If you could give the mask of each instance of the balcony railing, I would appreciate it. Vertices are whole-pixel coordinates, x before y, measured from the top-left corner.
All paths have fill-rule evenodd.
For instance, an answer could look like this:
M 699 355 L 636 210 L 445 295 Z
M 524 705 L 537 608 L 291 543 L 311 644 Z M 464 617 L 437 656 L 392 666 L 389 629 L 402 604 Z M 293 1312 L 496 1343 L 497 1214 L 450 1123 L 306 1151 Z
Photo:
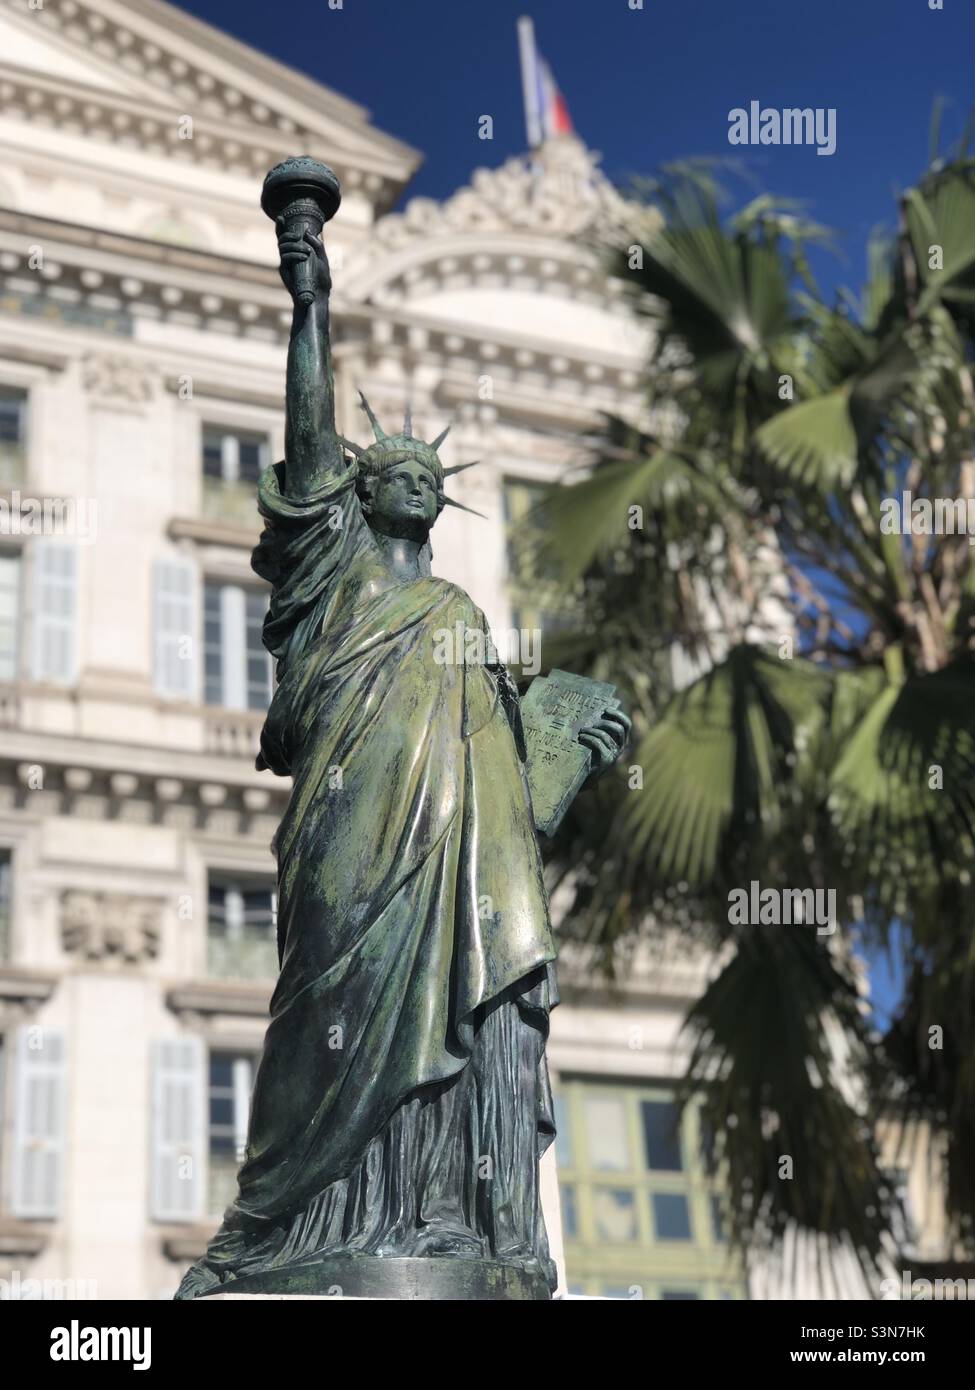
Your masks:
M 243 980 L 274 980 L 279 970 L 276 941 L 270 932 L 264 937 L 250 936 L 236 939 L 225 936 L 208 935 L 207 948 L 207 971 L 209 976 L 217 978 Z
M 5 728 L 17 727 L 20 719 L 20 698 L 17 689 L 8 685 L 0 685 L 0 727 Z
M 21 486 L 25 480 L 26 466 L 26 451 L 23 442 L 7 441 L 0 441 L 0 489 L 8 489 Z
M 263 713 L 250 711 L 232 711 L 221 708 L 217 710 L 207 709 L 205 713 L 205 736 L 204 743 L 206 752 L 227 756 L 241 757 L 253 761 L 259 749 L 260 733 L 265 717 Z
M 234 1154 L 227 1155 L 211 1153 L 209 1157 L 207 1180 L 207 1212 L 215 1217 L 220 1217 L 237 1195 L 237 1175 L 240 1164 Z
M 204 476 L 202 500 L 204 517 L 258 530 L 260 520 L 257 508 L 255 483 L 229 482 L 216 478 Z

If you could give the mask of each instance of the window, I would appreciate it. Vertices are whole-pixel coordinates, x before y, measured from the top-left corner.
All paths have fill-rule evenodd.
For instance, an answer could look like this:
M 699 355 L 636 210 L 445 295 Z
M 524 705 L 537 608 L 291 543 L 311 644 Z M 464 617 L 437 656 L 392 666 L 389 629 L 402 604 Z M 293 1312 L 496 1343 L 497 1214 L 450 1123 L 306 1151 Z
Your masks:
M 587 1141 L 590 1163 L 593 1168 L 603 1170 L 625 1170 L 630 1167 L 625 1100 L 621 1096 L 598 1094 L 586 1094 L 584 1101 Z
M 232 483 L 240 481 L 256 485 L 262 471 L 268 466 L 269 444 L 267 436 L 255 433 L 231 432 L 215 427 L 205 426 L 203 436 L 203 454 L 204 476 Z
M 20 603 L 21 559 L 19 553 L 0 550 L 0 682 L 12 682 L 18 679 L 20 672 L 19 662 L 20 652 Z
M 278 973 L 276 934 L 276 894 L 271 884 L 259 883 L 244 884 L 211 874 L 208 886 L 207 968 L 210 975 L 238 979 L 273 979 Z
M 256 486 L 261 474 L 270 462 L 269 438 L 262 433 L 230 430 L 220 426 L 204 424 L 202 449 L 204 513 L 221 519 L 247 523 L 257 523 Z
M 691 1240 L 689 1205 L 687 1198 L 684 1194 L 664 1193 L 654 1193 L 652 1198 L 655 1232 L 657 1240 Z
M 207 1212 L 219 1217 L 234 1198 L 237 1190 L 237 1173 L 244 1156 L 250 1101 L 256 1064 L 253 1054 L 221 1051 L 211 1051 L 209 1058 L 208 1097 L 208 1167 Z
M 12 895 L 12 862 L 10 850 L 0 848 L 0 962 L 9 958 L 11 927 Z M 0 1108 L 0 1117 L 4 1113 Z
M 537 509 L 550 490 L 549 484 L 507 477 L 503 484 L 504 516 L 507 536 L 506 555 L 513 624 L 517 628 L 552 632 L 567 626 L 568 606 L 552 571 L 544 558 L 545 531 L 538 516 Z
M 680 1108 L 665 1086 L 635 1082 L 564 1077 L 554 1095 L 558 1138 L 557 1155 L 568 1278 L 588 1294 L 603 1294 L 610 1288 L 623 1290 L 618 1296 L 717 1299 L 733 1290 L 732 1296 L 744 1296 L 745 1284 L 740 1261 L 714 1220 L 720 1209 L 720 1193 L 701 1157 L 701 1118 L 696 1104 Z
M 578 1234 L 578 1223 L 577 1219 L 575 1189 L 570 1185 L 563 1185 L 560 1189 L 560 1198 L 563 1233 L 566 1239 L 574 1239 Z
M 913 1247 L 918 1237 L 918 1226 L 911 1199 L 909 1170 L 901 1168 L 886 1168 L 884 1174 L 894 1191 L 899 1207 L 892 1226 L 892 1234 L 900 1250 L 906 1250 Z
M 569 1114 L 563 1095 L 555 1094 L 554 1099 L 554 1114 L 556 1129 L 556 1154 L 557 1164 L 560 1168 L 572 1166 L 572 1139 L 569 1121 Z
M 643 1101 L 640 1106 L 645 1150 L 645 1159 L 647 1167 L 654 1170 L 680 1172 L 683 1166 L 682 1162 L 679 1129 L 679 1111 L 673 1104 L 653 1101 Z
M 593 1192 L 593 1209 L 598 1240 L 614 1243 L 634 1241 L 638 1236 L 635 1192 L 622 1188 L 595 1188 Z
M 261 636 L 267 601 L 265 592 L 231 584 L 206 582 L 204 593 L 204 697 L 206 703 L 233 709 L 265 710 L 269 704 L 272 690 L 272 669 L 270 656 L 263 647 Z
M 727 1240 L 722 1199 L 717 1193 L 711 1196 L 710 1208 L 713 1238 L 715 1242 L 722 1242 Z
M 11 487 L 23 482 L 26 444 L 27 400 L 26 392 L 0 385 L 0 487 Z

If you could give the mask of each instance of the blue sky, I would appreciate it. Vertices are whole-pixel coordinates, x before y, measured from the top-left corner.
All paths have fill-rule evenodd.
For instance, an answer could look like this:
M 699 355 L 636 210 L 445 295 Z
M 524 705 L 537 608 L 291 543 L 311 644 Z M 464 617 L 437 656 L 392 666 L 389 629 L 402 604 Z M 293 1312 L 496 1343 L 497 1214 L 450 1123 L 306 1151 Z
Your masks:
M 975 0 L 943 0 L 943 11 L 931 11 L 926 0 L 644 0 L 644 10 L 630 10 L 630 0 L 343 0 L 342 10 L 330 10 L 328 0 L 292 0 L 280 7 L 257 0 L 184 0 L 183 8 L 366 105 L 377 125 L 417 146 L 426 158 L 410 192 L 445 198 L 479 165 L 496 165 L 525 147 L 515 23 L 521 12 L 533 15 L 539 47 L 553 69 L 578 131 L 604 158 L 604 168 L 614 179 L 655 170 L 662 162 L 691 155 L 743 155 L 756 189 L 806 199 L 812 216 L 836 228 L 847 261 L 815 258 L 824 286 L 860 281 L 866 238 L 874 226 L 894 219 L 893 193 L 915 179 L 927 162 L 929 120 L 936 95 L 946 98 L 944 133 L 956 137 L 975 98 Z M 728 143 L 728 112 L 755 99 L 770 107 L 835 107 L 838 149 L 828 158 L 805 146 L 733 149 Z M 477 119 L 486 112 L 494 116 L 494 140 L 477 139 Z
M 743 198 L 764 190 L 807 201 L 810 215 L 835 229 L 844 259 L 815 254 L 814 267 L 825 289 L 861 283 L 867 238 L 877 225 L 893 225 L 896 193 L 917 178 L 927 163 L 931 112 L 936 98 L 944 98 L 944 135 L 955 139 L 975 101 L 975 0 L 944 0 L 944 10 L 932 12 L 926 0 L 644 0 L 643 10 L 631 10 L 626 0 L 343 0 L 342 9 L 329 9 L 328 0 L 292 0 L 280 8 L 260 0 L 185 0 L 182 7 L 367 106 L 376 125 L 416 146 L 426 158 L 408 193 L 443 198 L 467 181 L 474 167 L 497 165 L 526 147 L 515 25 L 521 12 L 534 16 L 538 46 L 554 71 L 579 134 L 603 156 L 603 169 L 615 180 L 652 172 L 665 162 L 690 156 L 741 156 L 752 184 L 737 184 Z M 806 147 L 733 148 L 728 144 L 729 112 L 756 100 L 768 107 L 836 108 L 837 150 L 827 158 Z M 871 962 L 876 1007 L 883 1017 L 900 994 L 900 971 L 875 958 Z M 478 117 L 493 115 L 494 139 L 477 139 Z

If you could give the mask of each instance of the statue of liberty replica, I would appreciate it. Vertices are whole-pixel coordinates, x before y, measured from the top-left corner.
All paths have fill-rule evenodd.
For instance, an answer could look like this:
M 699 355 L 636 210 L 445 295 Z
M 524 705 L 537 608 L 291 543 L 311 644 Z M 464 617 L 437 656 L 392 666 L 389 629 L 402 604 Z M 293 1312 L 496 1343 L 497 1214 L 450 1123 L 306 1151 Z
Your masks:
M 285 460 L 264 472 L 257 501 L 265 528 L 251 563 L 272 589 L 263 642 L 276 661 L 277 686 L 262 733 L 258 767 L 294 779 L 289 806 L 277 834 L 279 974 L 255 1087 L 238 1191 L 204 1257 L 185 1274 L 178 1299 L 223 1292 L 426 1299 L 547 1299 L 556 1285 L 539 1200 L 539 1158 L 555 1135 L 545 1056 L 549 1011 L 556 1002 L 553 941 L 528 781 L 517 687 L 495 657 L 483 614 L 460 588 L 431 574 L 429 534 L 446 503 L 444 470 L 433 443 L 413 437 L 409 414 L 400 433 L 387 433 L 363 400 L 375 440 L 361 449 L 336 435 L 329 333 L 330 274 L 320 231 L 340 201 L 337 180 L 326 166 L 302 157 L 277 166 L 265 180 L 262 206 L 276 221 L 282 278 L 295 303 L 287 367 Z M 627 739 L 628 719 L 614 712 L 578 733 L 592 776 L 614 763 Z M 459 628 L 484 634 L 484 661 L 444 660 L 442 634 Z

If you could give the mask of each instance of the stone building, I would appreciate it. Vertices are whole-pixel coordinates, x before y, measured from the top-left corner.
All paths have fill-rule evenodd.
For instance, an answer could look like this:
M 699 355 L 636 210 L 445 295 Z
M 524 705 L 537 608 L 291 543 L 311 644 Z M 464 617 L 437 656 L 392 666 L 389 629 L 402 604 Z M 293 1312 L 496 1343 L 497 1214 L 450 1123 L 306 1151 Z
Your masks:
M 0 0 L 0 1024 L 0 1279 L 66 1281 L 101 1298 L 168 1297 L 231 1193 L 275 967 L 272 837 L 288 787 L 254 768 L 255 746 L 273 676 L 259 636 L 267 596 L 249 568 L 257 473 L 282 454 L 284 369 L 290 311 L 276 272 L 273 230 L 256 205 L 261 178 L 274 162 L 297 151 L 322 157 L 338 171 L 345 197 L 326 237 L 333 269 L 338 427 L 354 440 L 368 435 L 354 395 L 363 388 L 381 420 L 397 422 L 410 401 L 416 431 L 429 438 L 453 418 L 444 462 L 483 461 L 456 479 L 452 494 L 487 518 L 447 511 L 435 532 L 435 570 L 469 590 L 498 631 L 534 627 L 546 617 L 545 585 L 511 548 L 506 524 L 527 512 L 535 492 L 581 460 L 579 439 L 605 411 L 638 413 L 646 342 L 602 272 L 589 237 L 620 215 L 618 198 L 581 142 L 564 136 L 525 158 L 478 172 L 445 203 L 416 198 L 392 213 L 421 156 L 372 124 L 363 108 L 157 0 Z M 743 1297 L 743 1284 L 721 1241 L 719 1208 L 701 1170 L 693 1115 L 673 1134 L 669 1084 L 681 1068 L 678 1021 L 703 982 L 701 964 L 678 958 L 632 974 L 616 994 L 570 969 L 549 1052 L 564 1121 L 559 1154 L 568 1285 L 580 1292 L 668 1298 Z

